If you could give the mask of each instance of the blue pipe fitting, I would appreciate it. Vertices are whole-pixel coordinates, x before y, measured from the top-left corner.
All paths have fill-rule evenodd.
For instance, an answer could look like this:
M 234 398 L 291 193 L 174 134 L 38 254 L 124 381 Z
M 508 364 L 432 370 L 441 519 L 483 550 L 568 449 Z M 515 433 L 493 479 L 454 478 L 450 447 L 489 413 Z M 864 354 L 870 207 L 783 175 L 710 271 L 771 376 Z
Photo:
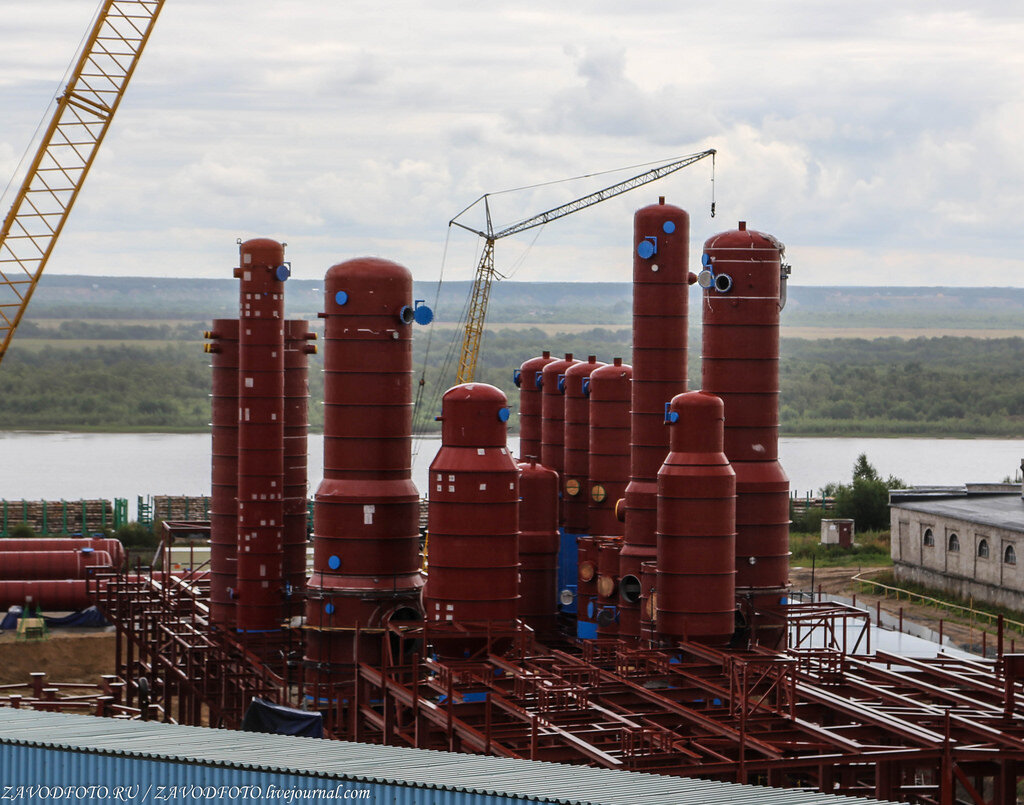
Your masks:
M 672 411 L 670 410 L 671 402 L 665 402 L 665 418 L 664 420 L 665 424 L 674 424 L 679 421 L 679 416 L 678 412 Z
M 513 369 L 512 376 L 513 382 L 516 387 L 519 388 L 521 387 L 521 369 Z
M 285 263 L 278 266 L 275 270 L 275 276 L 278 281 L 283 282 L 287 280 L 291 275 L 291 268 L 290 263 Z
M 433 321 L 434 315 L 432 309 L 425 304 L 425 300 L 414 300 L 414 319 L 417 324 L 424 326 L 429 324 Z
M 644 259 L 648 259 L 654 256 L 657 252 L 657 238 L 654 236 L 647 236 L 637 245 L 637 254 Z

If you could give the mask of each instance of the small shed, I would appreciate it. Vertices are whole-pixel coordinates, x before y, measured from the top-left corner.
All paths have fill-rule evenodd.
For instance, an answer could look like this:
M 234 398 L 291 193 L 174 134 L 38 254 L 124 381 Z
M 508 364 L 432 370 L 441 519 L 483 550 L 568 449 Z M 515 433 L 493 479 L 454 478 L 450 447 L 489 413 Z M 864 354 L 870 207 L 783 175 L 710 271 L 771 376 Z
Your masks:
M 820 544 L 837 544 L 841 547 L 846 548 L 852 547 L 854 542 L 854 519 L 842 518 L 840 519 L 822 519 Z

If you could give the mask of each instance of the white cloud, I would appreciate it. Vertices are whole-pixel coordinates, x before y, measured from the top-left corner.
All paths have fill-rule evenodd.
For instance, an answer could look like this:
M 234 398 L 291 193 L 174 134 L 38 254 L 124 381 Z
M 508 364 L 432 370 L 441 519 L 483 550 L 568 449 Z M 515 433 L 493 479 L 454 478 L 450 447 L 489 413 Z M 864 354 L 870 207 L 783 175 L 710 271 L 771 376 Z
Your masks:
M 50 267 L 51 272 L 228 274 L 236 237 L 263 234 L 287 239 L 298 276 L 317 276 L 332 262 L 359 253 L 376 253 L 409 263 L 422 279 L 438 273 L 448 220 L 480 194 L 717 147 L 717 219 L 709 219 L 710 167 L 703 162 L 652 186 L 551 224 L 531 248 L 533 232 L 501 247 L 498 260 L 527 251 L 515 279 L 622 279 L 628 275 L 632 211 L 662 195 L 691 211 L 694 257 L 707 236 L 741 219 L 786 241 L 798 282 L 874 284 L 880 275 L 894 282 L 971 283 L 962 266 L 982 254 L 1011 285 L 1024 283 L 1018 260 L 1024 161 L 1016 142 L 1024 121 L 1024 14 L 1005 3 L 891 3 L 869 0 L 855 8 L 802 0 L 778 3 L 668 4 L 654 0 L 494 4 L 353 1 L 292 6 L 265 0 L 178 0 L 168 3 L 101 154 Z M 12 171 L 89 22 L 92 4 L 73 0 L 7 0 L 0 46 L 0 170 Z M 629 172 L 493 198 L 496 220 L 514 221 L 627 176 Z M 448 276 L 470 277 L 477 243 L 468 233 L 458 244 Z

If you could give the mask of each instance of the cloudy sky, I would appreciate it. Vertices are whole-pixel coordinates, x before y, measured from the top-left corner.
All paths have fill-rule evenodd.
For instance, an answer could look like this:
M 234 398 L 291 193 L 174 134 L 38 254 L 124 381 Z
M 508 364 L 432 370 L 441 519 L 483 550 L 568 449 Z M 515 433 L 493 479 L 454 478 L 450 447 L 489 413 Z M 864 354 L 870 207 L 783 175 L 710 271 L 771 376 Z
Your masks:
M 713 147 L 718 150 L 715 178 L 717 217 L 710 218 L 711 166 L 707 159 L 669 178 L 498 245 L 498 268 L 520 280 L 624 280 L 630 276 L 631 212 L 663 195 L 691 213 L 692 260 L 706 237 L 744 221 L 785 241 L 795 285 L 1024 285 L 1021 215 L 1024 204 L 1024 6 L 992 0 L 842 3 L 746 0 L 723 4 L 640 0 L 445 2 L 334 0 L 169 0 L 48 270 L 55 273 L 228 277 L 237 257 L 236 239 L 262 235 L 287 241 L 295 277 L 316 278 L 333 262 L 372 253 L 406 263 L 420 279 L 469 279 L 479 245 L 474 235 L 453 230 L 447 249 L 448 220 L 483 193 L 653 162 Z M 96 9 L 96 0 L 4 0 L 0 40 L 0 188 L 13 175 Z M 637 169 L 492 198 L 495 224 L 510 223 L 632 175 Z

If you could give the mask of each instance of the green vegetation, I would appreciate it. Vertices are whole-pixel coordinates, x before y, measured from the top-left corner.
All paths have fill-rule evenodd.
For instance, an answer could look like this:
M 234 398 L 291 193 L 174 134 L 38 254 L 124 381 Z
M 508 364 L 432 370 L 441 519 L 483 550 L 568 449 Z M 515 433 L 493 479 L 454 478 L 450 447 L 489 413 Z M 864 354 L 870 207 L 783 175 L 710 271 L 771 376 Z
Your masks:
M 39 536 L 32 526 L 27 523 L 23 522 L 14 525 L 9 528 L 7 536 L 11 538 L 20 539 L 27 539 L 36 538 Z
M 160 544 L 159 532 L 145 525 L 133 521 L 120 526 L 113 535 L 128 549 L 139 551 L 145 550 L 152 552 Z
M 909 581 L 896 579 L 894 571 L 886 570 L 871 575 L 872 580 L 884 585 L 897 588 L 911 594 L 907 599 L 913 601 L 915 596 L 934 599 L 949 607 L 948 611 L 957 616 L 946 619 L 966 624 L 970 621 L 966 614 L 957 610 L 973 610 L 977 613 L 983 613 L 989 625 L 993 625 L 1000 615 L 1009 620 L 1019 623 L 1024 622 L 1024 615 L 1021 611 L 960 597 L 949 593 Z M 870 594 L 879 594 L 882 590 L 867 582 L 860 582 L 859 591 Z M 976 628 L 981 628 L 981 623 L 975 622 Z M 1024 630 L 1017 633 L 1024 636 Z
M 791 563 L 809 567 L 813 561 L 816 567 L 884 566 L 892 564 L 890 553 L 890 532 L 886 531 L 863 531 L 856 534 L 854 547 L 844 549 L 838 545 L 821 545 L 820 540 L 820 531 L 813 533 L 793 531 L 790 535 Z
M 797 511 L 792 500 L 789 506 L 793 532 L 820 535 L 821 521 L 827 518 L 854 519 L 857 531 L 856 540 L 861 543 L 861 532 L 883 532 L 887 541 L 890 522 L 888 493 L 890 489 L 905 488 L 904 480 L 891 475 L 883 479 L 864 453 L 860 454 L 854 464 L 851 483 L 829 482 L 821 491 L 822 500 L 832 499 L 832 507 L 827 511 L 821 508 L 810 507 Z M 887 557 L 889 548 L 887 543 L 885 549 Z
M 896 436 L 1017 437 L 1024 427 L 1024 338 L 984 339 L 944 337 L 911 339 L 784 339 L 780 367 L 780 433 L 789 436 Z M 35 325 L 19 332 L 0 372 L 0 426 L 10 429 L 201 431 L 209 424 L 210 363 L 197 341 L 201 334 L 197 323 L 140 325 L 71 321 L 52 326 Z M 512 382 L 512 369 L 546 349 L 557 355 L 569 352 L 584 360 L 589 353 L 606 362 L 617 356 L 630 361 L 632 333 L 628 327 L 596 328 L 570 334 L 534 328 L 488 330 L 479 360 L 477 379 L 497 386 L 509 395 L 515 427 L 518 393 Z M 451 325 L 415 329 L 413 361 L 417 395 L 416 430 L 435 430 L 442 392 L 454 383 L 459 341 Z M 314 430 L 322 426 L 322 355 L 311 356 L 309 417 Z M 690 388 L 700 388 L 699 332 L 691 327 Z

